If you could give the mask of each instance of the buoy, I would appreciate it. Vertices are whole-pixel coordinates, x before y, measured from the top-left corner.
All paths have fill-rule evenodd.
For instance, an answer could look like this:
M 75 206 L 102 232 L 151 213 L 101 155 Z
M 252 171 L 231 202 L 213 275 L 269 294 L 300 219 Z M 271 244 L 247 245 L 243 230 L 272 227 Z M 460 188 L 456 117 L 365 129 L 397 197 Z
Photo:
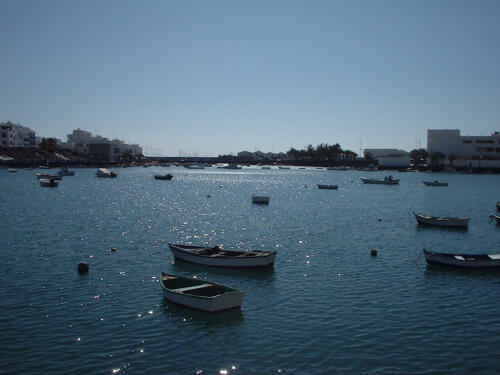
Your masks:
M 371 249 L 371 256 L 373 257 L 377 256 L 377 250 L 375 249 Z
M 212 195 L 207 195 L 207 198 L 210 198 L 211 196 Z
M 378 220 L 379 222 L 383 220 L 381 219 L 380 217 Z
M 112 252 L 116 252 L 117 250 L 118 249 L 114 247 L 112 248 L 111 249 Z
M 81 274 L 87 274 L 89 271 L 89 267 L 88 263 L 84 262 L 78 264 L 78 273 Z

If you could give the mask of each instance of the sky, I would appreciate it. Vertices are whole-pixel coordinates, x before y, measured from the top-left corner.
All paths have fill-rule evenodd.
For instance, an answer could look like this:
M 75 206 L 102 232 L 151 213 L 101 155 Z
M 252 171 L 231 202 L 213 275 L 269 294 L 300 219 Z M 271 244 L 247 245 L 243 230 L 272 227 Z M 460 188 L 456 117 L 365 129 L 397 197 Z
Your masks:
M 359 153 L 360 148 L 398 148 L 408 150 L 426 146 L 427 129 L 460 129 L 463 135 L 487 135 L 500 129 L 500 1 L 422 0 L 373 1 L 267 0 L 234 1 L 202 0 L 84 0 L 78 1 L 0 0 L 0 121 L 13 121 L 32 128 L 39 136 L 65 139 L 76 128 L 142 145 L 146 152 L 166 156 L 190 155 L 214 156 L 242 151 L 285 152 L 292 147 L 299 149 L 309 144 L 335 143 Z

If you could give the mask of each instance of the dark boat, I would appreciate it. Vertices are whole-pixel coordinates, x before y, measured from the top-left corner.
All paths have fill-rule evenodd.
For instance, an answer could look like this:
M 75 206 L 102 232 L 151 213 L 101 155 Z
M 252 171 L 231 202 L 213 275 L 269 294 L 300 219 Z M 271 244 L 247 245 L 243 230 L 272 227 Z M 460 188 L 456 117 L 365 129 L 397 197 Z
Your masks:
M 442 253 L 434 252 L 423 249 L 424 254 L 426 258 L 427 263 L 432 264 L 437 264 L 457 267 L 474 268 L 485 268 L 500 267 L 500 254 L 495 254 L 491 255 L 485 254 L 462 254 Z
M 158 174 L 154 174 L 154 179 L 157 180 L 171 180 L 173 177 L 173 175 L 171 174 L 162 175 Z

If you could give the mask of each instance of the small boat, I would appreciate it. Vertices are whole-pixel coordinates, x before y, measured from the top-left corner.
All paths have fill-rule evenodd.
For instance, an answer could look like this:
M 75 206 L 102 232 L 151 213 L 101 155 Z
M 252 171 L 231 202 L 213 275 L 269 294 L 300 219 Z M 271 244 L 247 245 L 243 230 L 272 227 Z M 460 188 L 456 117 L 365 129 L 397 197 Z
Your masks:
M 318 184 L 318 189 L 338 189 L 338 185 L 321 184 Z
M 278 169 L 290 169 L 291 167 L 282 166 L 278 166 Z
M 243 301 L 244 292 L 224 285 L 199 279 L 182 277 L 181 276 L 171 275 L 162 272 L 161 284 L 164 298 L 177 304 L 192 308 L 209 312 L 215 312 L 235 308 L 240 308 Z
M 300 167 L 297 169 L 301 170 L 305 170 L 307 168 L 304 167 Z
M 45 174 L 35 173 L 37 177 L 37 179 L 47 179 L 62 180 L 63 176 L 61 175 L 55 175 Z
M 269 196 L 262 196 L 252 195 L 252 203 L 261 204 L 269 204 L 270 198 Z
M 262 166 L 261 169 L 271 169 L 271 167 L 269 166 Z
M 161 174 L 154 174 L 154 179 L 157 180 L 170 180 L 174 177 L 173 176 L 172 174 L 159 175 Z
M 467 227 L 469 222 L 469 218 L 463 217 L 464 218 L 444 217 L 436 217 L 419 214 L 414 212 L 414 214 L 417 220 L 418 224 L 430 225 L 446 227 Z
M 423 181 L 423 183 L 427 186 L 448 186 L 448 183 L 446 182 L 440 182 L 437 180 L 433 181 Z
M 434 252 L 423 249 L 427 263 L 432 264 L 437 264 L 460 267 L 473 268 L 477 268 L 500 267 L 500 254 L 489 255 L 485 254 L 455 254 Z
M 224 169 L 240 169 L 243 167 L 236 165 L 238 164 L 228 164 L 228 165 L 221 167 Z
M 100 168 L 96 173 L 97 178 L 98 177 L 105 178 L 113 178 L 117 177 L 117 174 L 108 170 L 109 169 L 104 168 Z
M 13 173 L 17 173 L 17 169 L 13 168 L 9 168 L 8 171 L 8 172 Z
M 48 179 L 47 178 L 43 178 L 39 180 L 41 186 L 46 187 L 56 187 L 58 186 L 58 182 L 56 179 L 52 178 Z
M 202 165 L 192 164 L 190 165 L 186 165 L 185 168 L 190 169 L 204 169 L 206 168 Z
M 386 177 L 382 180 L 383 179 L 370 179 L 361 177 L 360 179 L 366 184 L 377 184 L 394 185 L 399 184 L 400 179 L 395 179 L 391 177 L 393 176 L 388 176 L 390 177 Z
M 209 247 L 193 246 L 169 243 L 169 246 L 175 258 L 189 262 L 208 266 L 241 268 L 252 267 L 265 267 L 273 265 L 276 257 L 276 251 L 262 251 L 258 250 L 252 251 L 245 251 L 225 250 L 221 249 L 217 246 L 213 247 Z
M 66 168 L 62 168 L 58 171 L 58 175 L 65 176 L 73 176 L 75 175 L 75 171 L 70 171 Z
M 491 217 L 489 218 L 493 218 L 497 221 L 495 222 L 500 225 L 500 216 L 495 214 L 493 214 L 489 216 Z

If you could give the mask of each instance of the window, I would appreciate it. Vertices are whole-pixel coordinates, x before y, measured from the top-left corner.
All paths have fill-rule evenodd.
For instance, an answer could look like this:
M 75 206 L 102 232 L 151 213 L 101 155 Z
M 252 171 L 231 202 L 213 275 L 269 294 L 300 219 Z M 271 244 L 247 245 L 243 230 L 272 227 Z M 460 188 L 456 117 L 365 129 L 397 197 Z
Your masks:
M 486 152 L 494 152 L 494 148 L 490 147 L 488 147 L 487 149 L 486 147 Z

